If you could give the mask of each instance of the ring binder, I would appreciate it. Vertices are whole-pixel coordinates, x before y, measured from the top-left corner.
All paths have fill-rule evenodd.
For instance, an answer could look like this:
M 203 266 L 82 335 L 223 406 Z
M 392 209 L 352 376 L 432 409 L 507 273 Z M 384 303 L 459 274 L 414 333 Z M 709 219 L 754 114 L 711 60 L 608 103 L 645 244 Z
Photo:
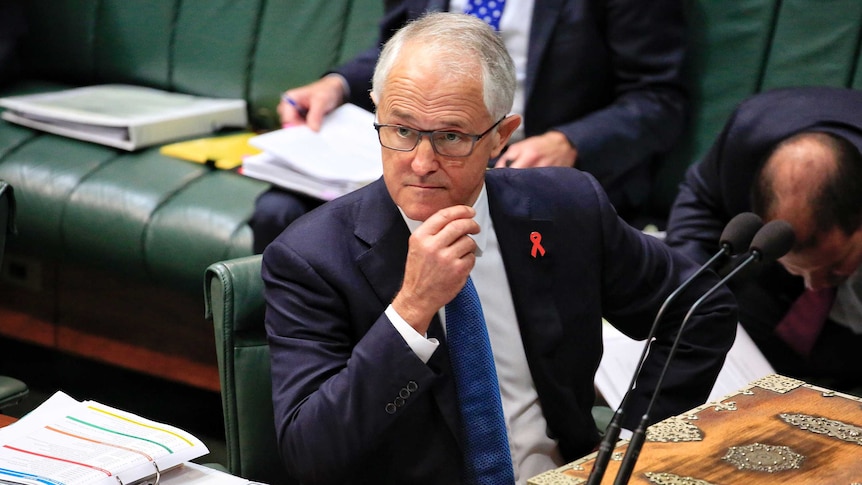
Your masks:
M 168 471 L 209 452 L 203 442 L 183 430 L 92 401 L 79 402 L 58 391 L 54 396 L 15 423 L 0 430 L 0 483 L 63 483 L 69 485 L 158 485 L 164 472 L 168 481 Z

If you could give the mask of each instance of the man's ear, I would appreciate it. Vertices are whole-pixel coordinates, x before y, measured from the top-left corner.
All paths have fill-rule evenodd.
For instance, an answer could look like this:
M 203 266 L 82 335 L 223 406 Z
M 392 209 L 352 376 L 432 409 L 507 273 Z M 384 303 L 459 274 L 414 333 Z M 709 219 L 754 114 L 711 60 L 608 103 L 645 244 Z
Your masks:
M 375 107 L 378 105 L 378 100 L 375 92 L 373 91 L 369 91 L 369 95 Z
M 522 117 L 517 114 L 513 114 L 506 117 L 499 125 L 495 135 L 496 139 L 496 143 L 492 153 L 492 158 L 495 158 L 499 156 L 507 145 L 513 133 L 521 123 Z

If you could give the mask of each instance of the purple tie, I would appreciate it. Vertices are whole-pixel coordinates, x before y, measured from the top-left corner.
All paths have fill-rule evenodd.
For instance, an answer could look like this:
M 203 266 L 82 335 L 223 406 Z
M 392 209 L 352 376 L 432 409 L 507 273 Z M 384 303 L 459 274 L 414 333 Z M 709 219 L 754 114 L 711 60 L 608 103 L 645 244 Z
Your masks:
M 803 356 L 809 356 L 814 345 L 826 321 L 835 298 L 836 287 L 815 291 L 807 289 L 798 297 L 780 323 L 776 326 L 775 331 L 790 347 Z

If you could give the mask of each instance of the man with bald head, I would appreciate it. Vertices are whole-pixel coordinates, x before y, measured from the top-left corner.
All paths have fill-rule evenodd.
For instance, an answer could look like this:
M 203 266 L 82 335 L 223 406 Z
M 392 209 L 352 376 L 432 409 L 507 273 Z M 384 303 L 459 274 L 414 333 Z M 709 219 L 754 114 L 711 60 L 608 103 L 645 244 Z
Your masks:
M 622 221 L 594 176 L 566 167 L 487 169 L 488 162 L 503 150 L 522 118 L 511 112 L 515 88 L 515 66 L 498 34 L 480 19 L 459 13 L 432 13 L 406 25 L 386 43 L 377 62 L 372 88 L 383 167 L 383 178 L 298 218 L 264 251 L 262 273 L 267 304 L 266 324 L 272 359 L 272 385 L 277 437 L 286 468 L 304 484 L 332 483 L 437 484 L 525 484 L 527 479 L 591 452 L 600 438 L 590 411 L 595 401 L 594 378 L 602 354 L 602 317 L 633 338 L 646 339 L 651 322 L 667 296 L 697 269 L 692 262 Z M 733 338 L 737 315 L 729 291 L 722 290 L 706 300 L 688 322 L 653 414 L 655 420 L 690 409 L 706 400 Z M 714 275 L 701 279 L 669 309 L 658 330 L 628 412 L 630 426 L 641 418 L 684 316 L 696 298 L 718 281 Z M 487 357 L 483 365 L 463 365 L 479 353 Z M 475 392 L 467 380 L 485 370 Z M 467 406 L 470 397 L 480 398 L 482 406 Z
M 809 87 L 781 89 L 757 95 L 740 104 L 707 156 L 688 171 L 670 215 L 667 242 L 702 263 L 718 250 L 719 231 L 737 213 L 752 210 L 766 220 L 785 219 L 794 227 L 797 242 L 791 251 L 775 263 L 759 269 L 751 278 L 731 284 L 740 308 L 741 323 L 778 372 L 852 392 L 862 391 L 862 362 L 855 356 L 862 343 L 862 207 L 862 92 L 841 88 Z

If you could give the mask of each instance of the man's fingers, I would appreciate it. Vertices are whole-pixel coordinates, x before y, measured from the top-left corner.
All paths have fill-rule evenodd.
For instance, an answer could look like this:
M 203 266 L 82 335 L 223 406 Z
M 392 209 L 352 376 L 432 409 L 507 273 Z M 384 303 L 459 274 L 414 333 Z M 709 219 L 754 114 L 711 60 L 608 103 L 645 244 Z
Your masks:
M 453 221 L 462 220 L 471 220 L 475 215 L 475 210 L 471 207 L 463 205 L 458 205 L 445 208 L 440 210 L 426 219 L 416 232 L 425 235 L 434 235 L 439 233 Z

